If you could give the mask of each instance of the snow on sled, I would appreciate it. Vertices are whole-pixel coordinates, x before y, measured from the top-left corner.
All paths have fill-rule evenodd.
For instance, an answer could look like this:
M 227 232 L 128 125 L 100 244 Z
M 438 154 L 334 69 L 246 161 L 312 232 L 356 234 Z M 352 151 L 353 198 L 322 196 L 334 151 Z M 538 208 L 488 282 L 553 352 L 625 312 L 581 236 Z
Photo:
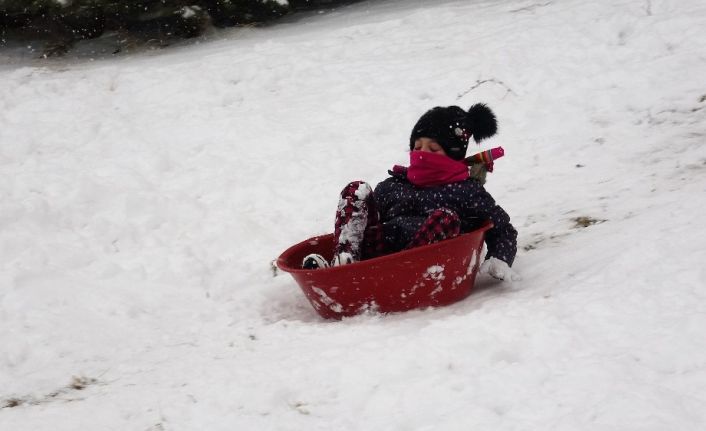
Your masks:
M 478 270 L 485 232 L 493 226 L 489 221 L 478 229 L 448 240 L 342 266 L 310 270 L 301 268 L 302 259 L 310 253 L 319 253 L 328 260 L 332 258 L 333 234 L 314 237 L 294 245 L 282 253 L 277 261 L 277 266 L 282 270 L 291 274 L 314 308 L 322 317 L 338 319 L 367 311 L 386 312 L 397 312 L 426 307 L 447 305 L 465 298 L 471 291 Z

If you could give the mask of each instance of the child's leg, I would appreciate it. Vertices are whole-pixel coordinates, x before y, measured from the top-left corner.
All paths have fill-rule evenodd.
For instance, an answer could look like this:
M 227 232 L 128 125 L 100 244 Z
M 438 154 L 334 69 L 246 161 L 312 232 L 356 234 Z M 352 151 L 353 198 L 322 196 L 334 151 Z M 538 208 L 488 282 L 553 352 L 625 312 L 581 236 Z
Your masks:
M 334 254 L 333 265 L 339 265 L 358 261 L 364 258 L 371 257 L 382 253 L 382 230 L 380 226 L 378 213 L 370 185 L 361 181 L 356 181 L 347 185 L 341 193 L 336 216 L 334 236 Z
M 428 217 L 416 233 L 412 241 L 407 245 L 406 249 L 408 249 L 441 241 L 445 239 L 453 238 L 459 235 L 460 231 L 460 220 L 457 214 L 453 211 L 445 208 L 441 208 L 433 211 Z

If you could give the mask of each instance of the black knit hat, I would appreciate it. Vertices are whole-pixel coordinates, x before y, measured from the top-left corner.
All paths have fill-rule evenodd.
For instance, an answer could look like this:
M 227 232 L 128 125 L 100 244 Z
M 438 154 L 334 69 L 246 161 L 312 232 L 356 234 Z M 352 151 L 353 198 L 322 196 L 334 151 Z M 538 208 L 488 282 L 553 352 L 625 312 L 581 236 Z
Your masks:
M 414 127 L 410 139 L 410 150 L 413 150 L 416 139 L 423 137 L 434 139 L 441 145 L 447 155 L 453 159 L 458 160 L 464 159 L 471 134 L 477 143 L 484 139 L 493 136 L 497 131 L 497 123 L 494 113 L 484 104 L 474 104 L 467 112 L 458 106 L 436 107 L 426 112 L 418 121 Z

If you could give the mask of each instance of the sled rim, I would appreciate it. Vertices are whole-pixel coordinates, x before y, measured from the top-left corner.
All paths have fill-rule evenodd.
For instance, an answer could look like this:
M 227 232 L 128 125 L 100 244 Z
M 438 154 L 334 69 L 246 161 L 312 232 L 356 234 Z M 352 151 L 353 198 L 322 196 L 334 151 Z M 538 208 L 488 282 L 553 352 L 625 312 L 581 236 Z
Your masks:
M 333 235 L 332 233 L 312 237 L 293 245 L 285 250 L 278 258 L 276 262 L 278 268 L 285 272 L 293 274 L 299 274 L 310 273 L 315 270 L 318 273 L 333 273 L 337 271 L 348 271 L 353 268 L 371 265 L 376 263 L 383 264 L 391 260 L 397 260 L 404 256 L 420 254 L 432 247 L 437 247 L 441 244 L 462 240 L 468 235 L 476 235 L 479 233 L 484 233 L 494 226 L 491 220 L 487 220 L 478 228 L 450 239 L 409 249 L 351 263 L 344 265 L 313 269 L 296 268 L 286 265 L 289 256 L 304 243 L 311 243 Z

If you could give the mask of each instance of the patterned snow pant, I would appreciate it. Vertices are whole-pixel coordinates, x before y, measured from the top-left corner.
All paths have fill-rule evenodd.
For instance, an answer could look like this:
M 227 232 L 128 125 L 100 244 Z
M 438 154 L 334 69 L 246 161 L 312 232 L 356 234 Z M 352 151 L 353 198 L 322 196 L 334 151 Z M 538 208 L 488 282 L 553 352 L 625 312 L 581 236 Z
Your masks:
M 386 254 L 389 248 L 385 243 L 383 236 L 383 228 L 377 208 L 372 190 L 369 184 L 361 181 L 356 181 L 350 183 L 342 190 L 336 215 L 334 238 L 334 257 L 343 253 L 349 253 L 353 260 L 357 261 Z M 440 208 L 431 212 L 416 232 L 413 238 L 403 249 L 408 249 L 437 242 L 459 236 L 461 223 L 458 215 L 452 210 L 445 208 Z

